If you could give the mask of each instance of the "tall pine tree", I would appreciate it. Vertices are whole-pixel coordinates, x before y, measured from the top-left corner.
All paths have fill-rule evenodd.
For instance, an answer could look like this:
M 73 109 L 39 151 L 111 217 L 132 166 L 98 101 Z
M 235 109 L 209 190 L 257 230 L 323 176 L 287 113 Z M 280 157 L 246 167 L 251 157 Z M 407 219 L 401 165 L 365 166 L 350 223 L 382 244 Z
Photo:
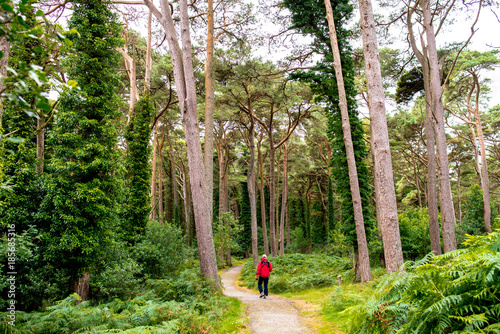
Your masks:
M 332 144 L 332 176 L 335 183 L 335 189 L 341 200 L 341 230 L 349 239 L 357 250 L 356 233 L 347 162 L 339 104 L 338 89 L 335 74 L 333 54 L 330 48 L 330 40 L 325 6 L 322 0 L 303 1 L 299 0 L 286 0 L 282 3 L 291 11 L 292 28 L 313 36 L 312 50 L 324 57 L 311 70 L 295 72 L 291 78 L 302 80 L 310 83 L 313 93 L 317 95 L 317 101 L 325 103 L 328 120 L 328 127 L 327 134 Z M 348 110 L 362 202 L 364 220 L 366 235 L 370 236 L 375 224 L 371 211 L 370 199 L 371 195 L 369 180 L 368 169 L 364 161 L 367 156 L 367 149 L 363 138 L 364 134 L 362 126 L 358 116 L 355 85 L 354 81 L 355 75 L 352 57 L 352 50 L 347 40 L 351 37 L 349 31 L 344 28 L 346 21 L 351 17 L 353 9 L 348 0 L 338 0 L 332 1 L 333 13 L 341 57 L 344 82 L 347 98 Z

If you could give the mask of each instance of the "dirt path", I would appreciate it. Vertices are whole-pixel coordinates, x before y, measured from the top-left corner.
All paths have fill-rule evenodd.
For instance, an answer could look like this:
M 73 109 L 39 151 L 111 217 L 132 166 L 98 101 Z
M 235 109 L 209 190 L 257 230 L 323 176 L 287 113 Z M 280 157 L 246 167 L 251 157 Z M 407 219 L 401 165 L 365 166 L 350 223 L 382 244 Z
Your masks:
M 243 266 L 234 266 L 221 274 L 222 281 L 224 288 L 224 294 L 231 297 L 235 297 L 242 301 L 247 307 L 247 314 L 249 317 L 249 326 L 252 333 L 275 333 L 279 334 L 304 333 L 314 333 L 305 325 L 297 308 L 293 306 L 291 302 L 284 298 L 273 295 L 269 295 L 267 299 L 260 299 L 257 289 L 257 282 L 255 292 L 244 288 L 236 287 L 235 283 Z M 272 276 L 269 284 L 272 285 Z

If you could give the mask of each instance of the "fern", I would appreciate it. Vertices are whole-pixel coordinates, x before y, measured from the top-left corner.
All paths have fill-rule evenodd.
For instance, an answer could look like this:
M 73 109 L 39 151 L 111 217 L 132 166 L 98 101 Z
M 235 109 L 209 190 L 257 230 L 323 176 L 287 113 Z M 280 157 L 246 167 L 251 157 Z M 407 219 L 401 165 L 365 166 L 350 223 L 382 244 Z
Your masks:
M 468 332 L 494 333 L 499 330 L 500 314 L 500 300 L 499 296 L 500 286 L 500 256 L 498 252 L 500 241 L 499 231 L 485 236 L 468 236 L 464 244 L 465 248 L 436 257 L 429 255 L 423 259 L 414 263 L 405 263 L 406 273 L 388 275 L 379 282 L 374 296 L 362 306 L 353 307 L 350 311 L 354 316 L 349 333 L 379 333 L 384 332 L 411 333 L 453 333 Z

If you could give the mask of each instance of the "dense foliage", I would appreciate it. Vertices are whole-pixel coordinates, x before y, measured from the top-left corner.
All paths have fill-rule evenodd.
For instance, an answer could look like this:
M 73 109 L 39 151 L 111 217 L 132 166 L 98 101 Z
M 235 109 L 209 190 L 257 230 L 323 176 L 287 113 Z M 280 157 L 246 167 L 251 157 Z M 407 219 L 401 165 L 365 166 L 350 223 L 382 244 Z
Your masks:
M 124 136 L 127 142 L 127 158 L 126 169 L 128 173 L 127 183 L 128 189 L 127 195 L 128 197 L 124 217 L 123 232 L 126 239 L 133 240 L 136 235 L 143 232 L 149 217 L 150 205 L 151 166 L 149 161 L 152 149 L 150 144 L 151 130 L 150 126 L 152 118 L 155 112 L 152 102 L 150 94 L 142 96 L 136 104 L 134 112 L 131 117 Z
M 350 323 L 349 333 L 385 333 L 389 332 L 408 333 L 456 333 L 460 332 L 475 333 L 497 333 L 500 327 L 500 303 L 498 297 L 500 286 L 500 233 L 496 232 L 486 236 L 469 236 L 464 243 L 465 248 L 436 257 L 429 255 L 423 259 L 414 263 L 407 263 L 406 271 L 386 276 L 379 282 L 376 293 L 366 303 L 349 309 L 353 317 Z
M 95 0 L 76 2 L 73 13 L 68 26 L 76 31 L 70 35 L 74 45 L 65 61 L 71 65 L 68 69 L 69 78 L 77 82 L 79 87 L 65 92 L 60 99 L 60 106 L 49 139 L 52 150 L 52 158 L 48 167 L 53 176 L 48 195 L 44 200 L 46 212 L 46 225 L 43 230 L 45 243 L 44 258 L 56 268 L 64 268 L 69 276 L 68 292 L 76 280 L 95 263 L 96 257 L 103 244 L 108 240 L 111 227 L 117 225 L 118 182 L 115 175 L 119 154 L 115 148 L 118 140 L 118 133 L 116 123 L 120 115 L 119 108 L 121 102 L 116 90 L 122 85 L 116 72 L 120 59 L 119 53 L 114 49 L 122 43 L 119 36 L 121 29 L 116 16 L 110 10 L 107 3 Z
M 205 333 L 225 332 L 221 327 L 225 321 L 224 317 L 228 317 L 227 310 L 231 308 L 239 309 L 239 304 L 228 298 L 219 296 L 213 293 L 209 280 L 203 278 L 195 263 L 187 268 L 183 268 L 176 277 L 148 281 L 135 298 L 123 300 L 116 298 L 109 302 L 97 304 L 89 301 L 82 302 L 78 294 L 73 294 L 42 312 L 18 313 L 16 327 L 12 328 L 7 324 L 7 318 L 3 318 L 0 327 L 2 331 L 19 334 L 24 333 L 42 334 L 81 333 Z M 239 324 L 239 313 L 228 315 L 233 324 Z
M 330 256 L 323 253 L 317 254 L 288 254 L 287 255 L 269 259 L 273 267 L 273 271 L 270 276 L 269 291 L 275 293 L 290 291 L 296 291 L 308 288 L 315 287 L 331 286 L 338 283 L 337 275 L 342 274 L 346 279 L 353 278 L 354 273 L 348 259 L 335 256 Z M 247 262 L 242 270 L 242 276 L 243 284 L 250 288 L 255 288 L 256 284 L 255 277 L 256 268 L 251 262 Z

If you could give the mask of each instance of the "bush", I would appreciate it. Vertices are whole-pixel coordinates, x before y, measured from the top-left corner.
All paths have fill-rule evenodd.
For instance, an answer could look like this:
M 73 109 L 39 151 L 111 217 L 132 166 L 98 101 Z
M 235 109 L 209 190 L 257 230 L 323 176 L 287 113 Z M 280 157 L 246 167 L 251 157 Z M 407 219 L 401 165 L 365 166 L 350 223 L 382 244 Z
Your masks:
M 141 237 L 139 242 L 134 246 L 132 251 L 133 257 L 137 263 L 143 267 L 144 273 L 154 278 L 160 278 L 166 275 L 174 275 L 182 267 L 184 263 L 192 254 L 192 250 L 188 248 L 182 230 L 178 227 L 168 223 L 162 224 L 155 222 L 149 222 L 146 228 L 145 235 Z
M 351 264 L 349 260 L 340 258 L 336 256 L 330 256 L 323 253 L 317 254 L 290 254 L 270 259 L 273 267 L 269 286 L 271 292 L 277 292 L 296 291 L 308 288 L 330 286 L 338 283 L 337 275 L 342 274 L 344 278 L 353 279 L 353 272 L 351 268 Z M 244 285 L 250 288 L 255 288 L 256 285 L 255 276 L 256 269 L 251 262 L 247 262 L 242 270 L 242 276 Z
M 405 259 L 414 261 L 422 258 L 431 251 L 430 244 L 429 217 L 427 208 L 413 208 L 399 214 L 399 223 L 403 255 Z
M 308 240 L 304 236 L 304 232 L 302 228 L 301 227 L 297 227 L 290 231 L 290 239 L 291 243 L 290 244 L 286 246 L 285 251 L 287 253 L 304 253 L 308 250 L 309 246 Z
M 406 272 L 388 275 L 378 284 L 377 293 L 363 305 L 352 308 L 351 312 L 353 316 L 349 333 L 386 333 L 390 332 L 407 333 L 498 333 L 500 326 L 500 301 L 498 297 L 500 284 L 500 231 L 484 236 L 468 236 L 464 244 L 465 248 L 434 257 L 430 254 L 417 263 L 406 263 Z

